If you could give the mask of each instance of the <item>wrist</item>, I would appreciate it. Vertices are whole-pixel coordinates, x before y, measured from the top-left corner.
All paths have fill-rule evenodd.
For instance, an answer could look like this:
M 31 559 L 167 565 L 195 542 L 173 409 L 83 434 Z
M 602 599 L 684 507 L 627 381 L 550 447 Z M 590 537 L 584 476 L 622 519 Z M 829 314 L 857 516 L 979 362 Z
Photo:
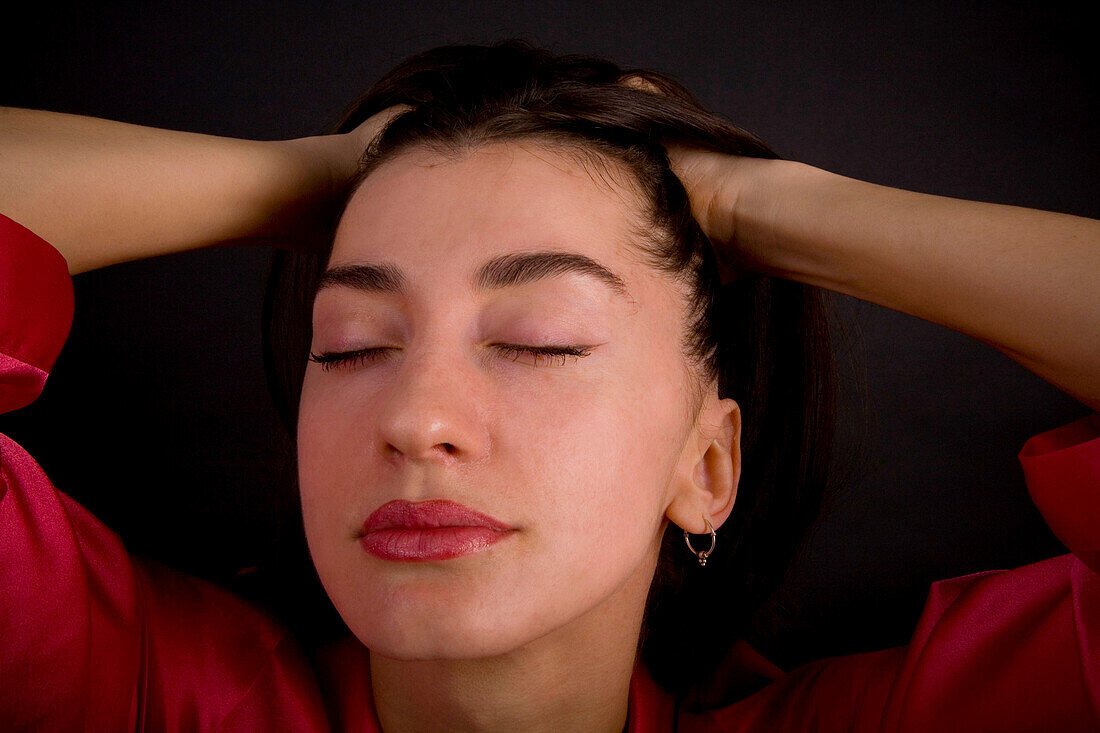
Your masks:
M 734 238 L 727 244 L 729 257 L 740 267 L 767 275 L 834 288 L 844 266 L 846 241 L 831 236 L 825 222 L 848 207 L 852 193 L 846 185 L 857 182 L 798 161 L 738 158 L 742 180 L 732 213 Z
M 727 156 L 729 187 L 735 191 L 735 195 L 725 197 L 728 202 L 725 207 L 717 209 L 716 215 L 726 217 L 729 234 L 720 241 L 727 250 L 727 256 L 740 267 L 769 275 L 786 276 L 790 274 L 787 260 L 795 243 L 785 236 L 790 218 L 798 215 L 800 191 L 817 169 L 794 161 L 772 159 L 744 158 Z
M 341 168 L 341 152 L 336 136 L 317 136 L 259 143 L 263 185 L 257 189 L 251 207 L 262 222 L 255 230 L 255 236 L 264 239 L 299 239 L 303 237 L 311 239 L 327 234 L 333 223 L 334 209 L 346 183 L 346 174 Z
M 671 150 L 672 165 L 688 191 L 694 216 L 714 246 L 724 280 L 733 279 L 747 271 L 779 276 L 788 276 L 783 248 L 792 246 L 780 234 L 802 180 L 825 172 L 794 161 L 737 156 L 692 149 Z
M 363 151 L 353 136 L 347 133 L 320 135 L 293 139 L 281 142 L 296 159 L 300 171 L 315 189 L 323 189 L 326 196 L 335 196 L 342 193 L 359 172 L 359 159 Z

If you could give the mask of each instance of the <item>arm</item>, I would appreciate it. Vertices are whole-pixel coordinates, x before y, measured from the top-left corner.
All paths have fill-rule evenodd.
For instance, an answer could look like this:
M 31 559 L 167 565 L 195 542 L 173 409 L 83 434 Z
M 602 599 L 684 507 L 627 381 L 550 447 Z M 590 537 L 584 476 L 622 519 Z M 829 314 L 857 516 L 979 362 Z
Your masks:
M 246 719 L 251 727 L 278 726 L 307 730 L 324 728 L 324 709 L 307 665 L 274 625 L 222 592 L 196 580 L 178 578 L 131 559 L 119 537 L 55 486 L 31 456 L 12 440 L 0 434 L 0 721 L 3 728 L 134 730 L 142 723 L 154 729 L 211 729 Z M 73 313 L 72 274 L 113 263 L 235 241 L 284 239 L 289 243 L 324 236 L 328 201 L 356 171 L 358 157 L 386 112 L 349 134 L 265 144 L 158 130 L 69 115 L 0 109 L 0 412 L 22 408 L 38 396 L 69 332 Z M 3 213 L 55 240 L 55 248 Z
M 245 240 L 307 245 L 324 237 L 331 203 L 343 184 L 354 175 L 359 155 L 388 118 L 383 112 L 351 133 L 268 143 L 157 129 L 88 117 L 0 107 L 0 211 L 47 239 L 66 259 L 71 274 L 126 261 Z
M 1096 411 L 1100 405 L 1100 221 L 1018 207 L 972 202 L 899 190 L 851 179 L 796 162 L 742 158 L 673 148 L 670 153 L 674 169 L 689 192 L 696 218 L 718 249 L 719 259 L 726 268 L 745 268 L 822 287 L 886 306 L 958 330 L 993 346 Z
M 0 728 L 7 730 L 201 730 L 240 729 L 328 730 L 321 699 L 307 662 L 280 626 L 223 590 L 152 563 L 131 558 L 119 537 L 75 501 L 57 489 L 34 459 L 14 441 L 0 433 Z M 0 214 L 0 413 L 26 406 L 38 395 L 65 341 L 73 316 L 73 284 L 61 253 L 23 227 Z M 123 447 L 117 461 L 129 460 Z

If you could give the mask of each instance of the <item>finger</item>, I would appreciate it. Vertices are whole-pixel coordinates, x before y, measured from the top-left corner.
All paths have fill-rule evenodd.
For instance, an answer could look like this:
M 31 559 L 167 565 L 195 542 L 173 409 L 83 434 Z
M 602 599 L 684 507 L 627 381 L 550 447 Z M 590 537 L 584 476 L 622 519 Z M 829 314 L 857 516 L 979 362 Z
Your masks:
M 628 75 L 619 79 L 618 83 L 631 88 L 655 94 L 663 94 L 657 85 L 645 78 L 637 75 Z
M 376 120 L 380 126 L 384 126 L 398 116 L 412 110 L 414 108 L 407 104 L 395 104 L 373 115 L 369 120 Z
M 384 109 L 368 118 L 350 133 L 351 137 L 355 139 L 361 150 L 366 150 L 389 124 L 397 117 L 413 109 L 409 104 L 397 104 Z

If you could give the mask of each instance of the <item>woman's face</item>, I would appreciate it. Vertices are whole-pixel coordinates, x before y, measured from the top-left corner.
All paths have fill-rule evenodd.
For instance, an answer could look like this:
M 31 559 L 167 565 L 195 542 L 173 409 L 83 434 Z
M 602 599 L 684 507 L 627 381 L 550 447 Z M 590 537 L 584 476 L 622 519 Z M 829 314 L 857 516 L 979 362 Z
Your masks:
M 532 142 L 485 145 L 454 160 L 422 149 L 407 151 L 377 168 L 354 194 L 338 229 L 328 271 L 369 265 L 385 269 L 346 269 L 318 292 L 313 312 L 313 355 L 385 346 L 371 361 L 308 365 L 302 391 L 298 438 L 301 497 L 308 542 L 320 577 L 339 612 L 362 642 L 377 653 L 400 659 L 470 658 L 501 654 L 577 622 L 640 613 L 655 566 L 662 531 L 692 427 L 691 394 L 681 347 L 683 299 L 673 282 L 639 262 L 627 244 L 636 235 L 638 202 L 625 188 L 594 180 L 577 161 Z M 512 346 L 577 347 L 587 356 L 548 356 L 510 350 Z M 492 518 L 487 524 L 456 512 L 442 499 Z

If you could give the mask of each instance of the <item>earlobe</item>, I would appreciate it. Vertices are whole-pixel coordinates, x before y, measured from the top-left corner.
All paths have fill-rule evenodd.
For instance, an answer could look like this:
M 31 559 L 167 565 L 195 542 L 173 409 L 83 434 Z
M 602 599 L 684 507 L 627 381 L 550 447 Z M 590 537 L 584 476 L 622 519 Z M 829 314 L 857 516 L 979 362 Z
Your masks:
M 740 444 L 741 424 L 739 407 L 733 399 L 720 399 L 715 395 L 707 403 L 685 448 L 676 475 L 673 498 L 665 514 L 671 521 L 689 532 L 700 534 L 706 531 L 705 516 L 718 528 L 728 518 L 735 502 L 741 466 Z

